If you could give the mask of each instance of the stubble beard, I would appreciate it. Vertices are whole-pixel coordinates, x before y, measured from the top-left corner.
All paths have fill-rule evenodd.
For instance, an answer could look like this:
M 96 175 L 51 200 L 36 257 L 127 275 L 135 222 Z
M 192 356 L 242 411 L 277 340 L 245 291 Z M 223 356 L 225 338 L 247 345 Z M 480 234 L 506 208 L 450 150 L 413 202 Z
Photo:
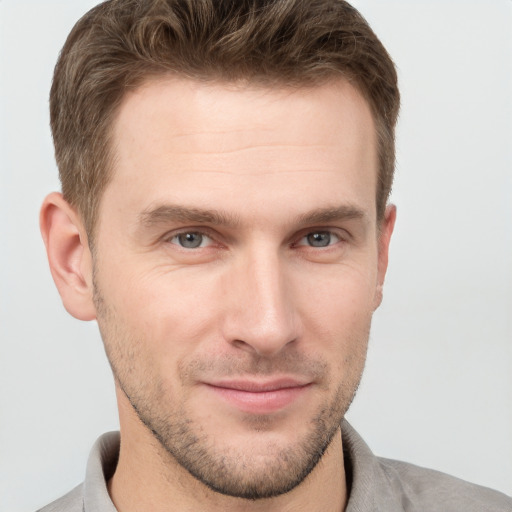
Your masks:
M 153 406 L 155 402 L 140 395 L 127 393 L 125 385 L 118 380 L 118 384 L 142 422 L 165 451 L 161 457 L 165 462 L 169 462 L 168 457 L 177 463 L 195 478 L 210 489 L 223 495 L 250 500 L 257 500 L 274 497 L 287 493 L 302 483 L 316 466 L 339 430 L 340 423 L 355 393 L 349 398 L 338 392 L 330 405 L 326 405 L 311 421 L 308 435 L 285 447 L 269 443 L 265 450 L 265 461 L 253 464 L 254 453 L 240 452 L 224 447 L 223 453 L 216 449 L 214 439 L 209 439 L 202 428 L 180 412 L 169 416 L 163 416 Z M 254 417 L 250 423 L 256 437 L 267 428 L 266 418 Z
M 354 377 L 339 385 L 333 396 L 318 408 L 315 416 L 311 419 L 308 434 L 285 446 L 268 444 L 263 459 L 254 464 L 254 454 L 224 446 L 222 453 L 215 445 L 215 439 L 210 439 L 203 426 L 188 417 L 184 405 L 167 412 L 165 405 L 169 403 L 169 393 L 148 374 L 149 367 L 135 374 L 141 359 L 138 347 L 148 346 L 143 340 L 135 340 L 126 332 L 95 286 L 95 302 L 98 314 L 98 322 L 109 361 L 117 383 L 139 418 L 162 448 L 160 457 L 171 466 L 177 463 L 196 479 L 210 489 L 223 495 L 250 500 L 257 500 L 279 496 L 292 490 L 304 481 L 317 465 L 338 431 L 342 420 L 356 393 L 364 365 L 369 328 L 359 342 L 362 352 L 355 357 L 356 363 L 351 372 Z M 256 416 L 248 419 L 248 427 L 252 428 L 256 437 L 271 425 L 266 416 Z M 277 371 L 282 367 L 270 363 Z

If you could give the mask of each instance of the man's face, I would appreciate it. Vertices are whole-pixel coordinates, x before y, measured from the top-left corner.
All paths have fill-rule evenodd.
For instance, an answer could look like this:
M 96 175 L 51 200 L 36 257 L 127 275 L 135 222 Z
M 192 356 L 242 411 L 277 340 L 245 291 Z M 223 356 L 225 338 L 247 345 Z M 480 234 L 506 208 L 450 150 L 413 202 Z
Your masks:
M 282 494 L 300 483 L 312 469 L 336 433 L 358 385 L 363 368 L 372 314 L 379 302 L 388 242 L 379 243 L 375 204 L 377 172 L 376 140 L 371 112 L 359 93 L 346 82 L 292 91 L 209 85 L 175 79 L 150 82 L 126 97 L 114 126 L 115 173 L 102 198 L 94 257 L 95 301 L 99 325 L 121 394 L 162 445 L 164 453 L 210 487 L 224 494 L 252 498 Z

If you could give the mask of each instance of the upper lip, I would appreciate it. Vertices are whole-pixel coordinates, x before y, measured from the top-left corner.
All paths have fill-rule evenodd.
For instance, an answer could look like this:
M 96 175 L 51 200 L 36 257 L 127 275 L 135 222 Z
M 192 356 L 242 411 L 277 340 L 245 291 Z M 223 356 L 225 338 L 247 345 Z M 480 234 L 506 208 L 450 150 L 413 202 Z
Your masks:
M 207 384 L 214 387 L 250 392 L 265 392 L 274 391 L 291 388 L 303 387 L 311 383 L 310 381 L 287 377 L 277 378 L 264 380 L 248 379 L 223 379 L 218 381 L 208 382 Z

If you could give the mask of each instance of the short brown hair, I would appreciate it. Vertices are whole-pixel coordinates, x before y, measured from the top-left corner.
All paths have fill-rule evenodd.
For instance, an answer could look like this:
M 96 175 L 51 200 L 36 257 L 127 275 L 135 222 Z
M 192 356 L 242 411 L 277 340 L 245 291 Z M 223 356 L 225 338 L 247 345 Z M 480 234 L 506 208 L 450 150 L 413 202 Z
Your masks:
M 92 240 L 101 195 L 112 174 L 111 134 L 112 123 L 126 91 L 135 88 L 151 77 L 172 74 L 196 80 L 235 81 L 241 80 L 266 86 L 285 86 L 300 87 L 320 84 L 337 77 L 342 77 L 352 82 L 366 98 L 372 110 L 378 134 L 379 174 L 376 200 L 378 217 L 382 218 L 391 188 L 395 162 L 394 132 L 399 108 L 399 96 L 395 67 L 386 50 L 359 12 L 343 0 L 108 0 L 93 8 L 77 22 L 67 39 L 56 66 L 50 97 L 51 124 L 63 195 L 79 211 Z

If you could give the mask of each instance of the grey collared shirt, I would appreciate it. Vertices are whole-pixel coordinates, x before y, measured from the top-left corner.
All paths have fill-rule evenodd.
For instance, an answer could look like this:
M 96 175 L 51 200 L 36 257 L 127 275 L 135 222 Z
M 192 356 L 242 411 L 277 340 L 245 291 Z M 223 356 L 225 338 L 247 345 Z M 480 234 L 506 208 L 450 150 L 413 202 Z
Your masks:
M 439 472 L 415 466 L 407 463 L 376 457 L 362 439 L 345 420 L 342 425 L 342 432 L 349 497 L 346 512 L 512 512 L 512 498 L 493 490 L 472 484 Z M 117 512 L 108 494 L 107 481 L 114 474 L 119 452 L 119 432 L 111 432 L 100 437 L 93 447 L 87 465 L 85 481 L 62 498 L 43 508 L 38 512 Z

